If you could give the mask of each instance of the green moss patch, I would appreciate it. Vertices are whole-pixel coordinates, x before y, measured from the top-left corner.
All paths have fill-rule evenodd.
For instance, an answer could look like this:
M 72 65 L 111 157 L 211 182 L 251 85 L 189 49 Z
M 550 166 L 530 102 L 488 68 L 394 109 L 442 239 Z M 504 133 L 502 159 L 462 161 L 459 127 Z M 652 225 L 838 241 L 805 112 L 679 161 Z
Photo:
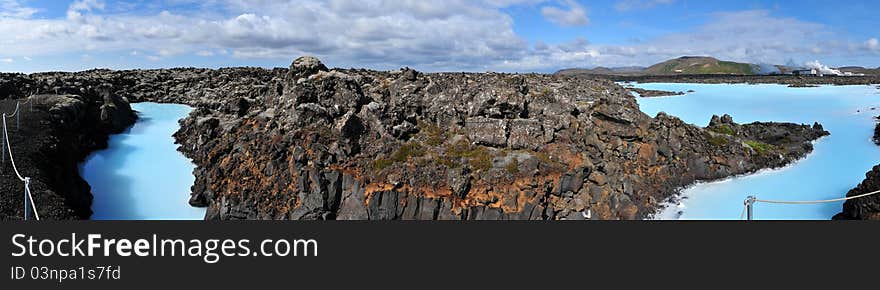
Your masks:
M 519 172 L 519 162 L 517 158 L 515 156 L 505 167 L 506 171 L 511 174 L 515 174 Z
M 730 135 L 732 136 L 736 134 L 735 133 L 733 129 L 730 126 L 722 124 L 724 125 L 720 125 L 713 127 L 709 128 L 710 131 L 721 134 Z
M 708 139 L 708 143 L 713 146 L 718 147 L 723 147 L 728 145 L 729 141 L 725 137 L 721 136 L 709 136 Z
M 765 143 L 757 141 L 750 140 L 745 142 L 748 146 L 755 150 L 758 153 L 762 155 L 767 153 L 776 149 L 776 147 L 770 144 Z
M 480 170 L 487 170 L 491 168 L 494 155 L 492 151 L 486 147 L 472 144 L 465 140 L 461 140 L 446 147 L 446 157 L 453 160 L 466 159 L 468 163 L 473 169 Z

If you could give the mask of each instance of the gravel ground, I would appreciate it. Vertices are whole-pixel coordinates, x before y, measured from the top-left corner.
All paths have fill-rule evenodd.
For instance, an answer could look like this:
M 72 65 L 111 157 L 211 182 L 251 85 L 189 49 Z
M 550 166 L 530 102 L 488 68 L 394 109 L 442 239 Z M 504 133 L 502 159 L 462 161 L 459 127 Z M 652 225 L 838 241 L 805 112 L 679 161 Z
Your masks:
M 74 219 L 75 215 L 64 203 L 64 198 L 51 191 L 47 185 L 49 178 L 44 171 L 39 169 L 41 160 L 45 160 L 43 152 L 44 147 L 51 140 L 49 124 L 49 115 L 45 106 L 38 104 L 24 105 L 18 129 L 15 118 L 7 118 L 7 123 L 10 143 L 12 147 L 13 156 L 19 171 L 23 176 L 31 178 L 31 189 L 40 217 L 53 220 L 64 219 Z M 18 179 L 14 171 L 8 155 L 5 161 L 0 166 L 0 195 L 0 220 L 21 220 L 24 216 L 24 183 Z M 0 111 L 9 114 L 15 110 L 17 100 L 1 100 L 0 105 Z

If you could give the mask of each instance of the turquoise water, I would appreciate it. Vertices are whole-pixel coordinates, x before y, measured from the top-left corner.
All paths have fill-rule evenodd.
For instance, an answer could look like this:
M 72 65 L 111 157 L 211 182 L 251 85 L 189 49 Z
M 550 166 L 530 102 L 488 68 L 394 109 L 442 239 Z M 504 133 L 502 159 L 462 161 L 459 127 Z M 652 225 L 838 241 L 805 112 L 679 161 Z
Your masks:
M 752 175 L 731 178 L 723 181 L 698 184 L 684 190 L 680 200 L 674 200 L 654 218 L 661 219 L 738 219 L 742 212 L 744 199 L 750 195 L 769 200 L 817 200 L 839 198 L 864 179 L 865 173 L 880 162 L 880 148 L 871 141 L 875 121 L 871 118 L 880 114 L 874 107 L 880 107 L 880 95 L 877 88 L 870 86 L 823 86 L 816 88 L 792 88 L 782 85 L 711 84 L 682 84 L 651 83 L 634 85 L 640 88 L 673 91 L 696 91 L 683 96 L 638 99 L 641 110 L 652 117 L 662 111 L 695 125 L 706 126 L 712 115 L 730 114 L 736 122 L 773 121 L 812 124 L 818 120 L 831 135 L 814 142 L 815 150 L 804 159 L 782 169 L 762 171 Z M 827 220 L 841 210 L 842 202 L 815 205 L 780 205 L 759 203 L 755 205 L 755 218 L 765 220 Z
M 190 207 L 188 201 L 194 180 L 193 174 L 194 164 L 179 152 L 172 136 L 179 128 L 178 120 L 187 116 L 192 108 L 183 105 L 148 103 L 132 103 L 132 108 L 138 112 L 140 119 L 127 132 L 110 136 L 108 149 L 93 153 L 81 164 L 80 173 L 91 186 L 94 197 L 92 208 L 94 213 L 91 219 L 100 220 L 185 220 L 204 219 L 205 209 Z

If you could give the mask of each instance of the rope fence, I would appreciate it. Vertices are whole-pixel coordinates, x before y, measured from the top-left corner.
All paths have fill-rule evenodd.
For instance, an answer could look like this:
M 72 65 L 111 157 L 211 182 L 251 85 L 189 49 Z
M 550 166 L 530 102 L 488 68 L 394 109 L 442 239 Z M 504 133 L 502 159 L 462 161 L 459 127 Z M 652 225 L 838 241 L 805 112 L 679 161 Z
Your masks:
M 5 165 L 7 153 L 11 164 L 16 177 L 22 182 L 24 183 L 24 220 L 30 220 L 32 213 L 35 220 L 40 220 L 39 216 L 32 194 L 30 187 L 31 179 L 22 175 L 19 171 L 13 157 L 12 147 L 9 138 L 9 132 L 7 122 L 7 118 L 15 117 L 16 121 L 16 130 L 20 130 L 20 118 L 22 114 L 22 105 L 27 103 L 30 107 L 29 110 L 32 110 L 32 98 L 28 98 L 26 102 L 17 102 L 15 109 L 11 114 L 3 113 L 2 116 L 2 148 L 0 148 L 2 152 L 2 161 Z M 2 172 L 3 166 L 0 166 L 0 172 Z
M 755 202 L 769 203 L 776 204 L 809 204 L 830 203 L 844 201 L 865 197 L 880 193 L 880 190 L 876 191 L 849 197 L 840 198 L 834 199 L 823 200 L 809 201 L 784 201 L 768 200 L 756 199 Z
M 753 205 L 756 203 L 781 204 L 792 205 L 801 205 L 812 204 L 831 203 L 845 201 L 866 197 L 878 194 L 880 194 L 880 190 L 870 192 L 853 196 L 833 199 L 805 201 L 791 201 L 769 200 L 759 199 L 754 196 L 747 197 L 745 201 L 743 210 L 740 216 L 740 220 L 741 220 L 748 215 L 748 220 L 752 220 Z

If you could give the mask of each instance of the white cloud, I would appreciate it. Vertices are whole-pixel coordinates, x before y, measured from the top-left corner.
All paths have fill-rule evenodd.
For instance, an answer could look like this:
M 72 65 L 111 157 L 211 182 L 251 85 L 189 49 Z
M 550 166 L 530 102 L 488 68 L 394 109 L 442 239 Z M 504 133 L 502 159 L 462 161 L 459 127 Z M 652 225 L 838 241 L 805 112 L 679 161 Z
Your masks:
M 599 46 L 594 45 L 584 38 L 577 38 L 571 41 L 553 45 L 548 45 L 542 42 L 537 42 L 529 52 L 529 53 L 519 58 L 515 58 L 507 59 L 496 65 L 498 69 L 506 71 L 540 71 L 553 70 L 561 68 L 582 67 L 586 67 L 594 65 L 605 57 Z
M 712 15 L 711 21 L 693 30 L 670 33 L 630 44 L 618 45 L 594 44 L 582 39 L 555 45 L 537 43 L 529 53 L 519 58 L 510 58 L 497 66 L 501 68 L 511 70 L 551 70 L 559 68 L 605 66 L 643 66 L 686 55 L 696 55 L 713 56 L 720 59 L 756 63 L 774 63 L 783 64 L 792 58 L 805 59 L 822 58 L 834 54 L 841 55 L 850 46 L 880 49 L 880 43 L 869 40 L 864 43 L 847 41 L 839 38 L 831 27 L 816 23 L 802 21 L 794 18 L 777 17 L 764 10 L 743 11 L 719 13 Z
M 541 8 L 541 13 L 545 18 L 554 23 L 565 26 L 583 26 L 589 24 L 589 19 L 585 8 L 578 3 L 572 0 L 567 0 L 563 2 L 566 9 L 552 6 L 546 6 Z
M 775 17 L 765 10 L 750 10 L 744 11 L 719 13 L 715 14 L 712 21 L 695 30 L 668 34 L 631 45 L 603 46 L 599 49 L 604 54 L 603 64 L 629 65 L 634 60 L 640 60 L 642 65 L 685 55 L 706 55 L 728 60 L 753 62 L 784 63 L 793 56 L 807 56 L 827 53 L 844 48 L 847 42 L 838 39 L 830 27 L 820 24 L 802 21 L 794 18 Z
M 659 5 L 671 4 L 675 2 L 675 0 L 619 0 L 615 5 L 615 9 L 619 11 L 625 11 L 643 9 L 649 9 Z
M 1 60 L 0 58 L 0 62 L 7 63 L 13 63 L 14 61 L 14 59 L 10 58 L 2 58 Z
M 27 7 L 22 4 L 17 0 L 0 0 L 0 18 L 31 18 L 35 14 L 39 12 L 39 9 Z
M 592 43 L 584 39 L 549 44 L 540 42 L 531 45 L 513 31 L 513 19 L 502 9 L 511 5 L 526 5 L 540 10 L 545 17 L 562 25 L 583 25 L 589 23 L 586 8 L 573 1 L 558 0 L 548 5 L 545 0 L 486 0 L 481 2 L 462 0 L 311 0 L 289 1 L 252 0 L 169 0 L 199 6 L 195 10 L 176 13 L 155 9 L 150 14 L 117 12 L 118 7 L 93 0 L 80 0 L 70 5 L 67 18 L 53 19 L 18 17 L 0 17 L 0 36 L 0 49 L 6 57 L 35 57 L 43 55 L 78 54 L 103 55 L 110 52 L 158 61 L 177 55 L 272 59 L 282 66 L 299 55 L 315 55 L 331 66 L 390 69 L 408 66 L 428 71 L 461 70 L 549 71 L 569 67 L 645 65 L 681 55 L 707 55 L 738 61 L 784 63 L 794 55 L 808 56 L 800 59 L 813 59 L 814 53 L 831 54 L 841 50 L 865 54 L 867 50 L 880 51 L 876 39 L 865 41 L 844 41 L 827 26 L 791 18 L 776 17 L 763 10 L 742 11 L 712 14 L 709 22 L 692 30 L 671 33 L 629 44 L 611 45 Z
M 108 13 L 102 1 L 80 0 L 70 5 L 66 19 L 0 19 L 0 34 L 16 36 L 0 39 L 0 51 L 33 55 L 67 53 L 73 51 L 138 51 L 155 58 L 186 53 L 228 50 L 230 55 L 243 58 L 257 58 L 290 59 L 303 54 L 317 55 L 329 63 L 386 68 L 405 66 L 417 66 L 429 69 L 487 69 L 485 65 L 526 52 L 527 43 L 513 31 L 511 17 L 499 10 L 510 5 L 540 2 L 535 0 L 499 0 L 480 2 L 461 0 L 439 1 L 405 0 L 401 1 L 383 0 L 362 1 L 358 0 L 249 1 L 239 0 L 209 1 L 200 5 L 217 5 L 222 8 L 178 14 L 165 11 L 150 15 L 131 13 Z
M 103 10 L 105 6 L 104 2 L 100 0 L 77 0 L 70 4 L 68 9 L 67 14 L 68 19 L 76 21 L 82 19 L 83 13 L 90 12 L 98 10 Z
M 876 38 L 871 38 L 865 42 L 865 46 L 868 50 L 875 51 L 880 51 L 880 40 L 879 40 Z

